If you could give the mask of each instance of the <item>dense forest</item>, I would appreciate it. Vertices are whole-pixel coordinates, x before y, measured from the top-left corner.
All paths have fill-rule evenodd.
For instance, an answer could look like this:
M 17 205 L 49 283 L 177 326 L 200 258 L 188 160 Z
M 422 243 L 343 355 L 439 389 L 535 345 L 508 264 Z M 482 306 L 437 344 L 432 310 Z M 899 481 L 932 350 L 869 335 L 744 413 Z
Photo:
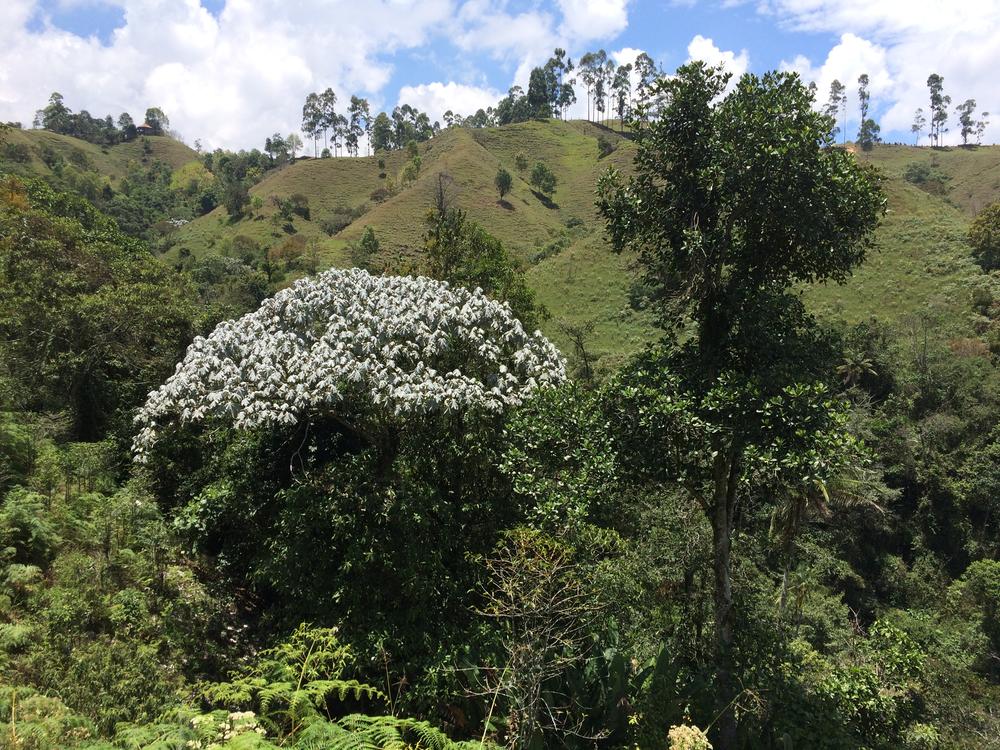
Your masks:
M 370 224 L 329 254 L 301 232 L 319 208 L 299 191 L 263 199 L 254 187 L 289 178 L 299 146 L 276 134 L 264 151 L 182 154 L 168 139 L 116 136 L 128 126 L 47 108 L 53 126 L 96 147 L 68 152 L 0 132 L 0 749 L 389 748 L 895 749 L 1000 748 L 1000 203 L 982 207 L 961 237 L 939 221 L 934 252 L 959 244 L 975 271 L 945 290 L 960 322 L 954 330 L 928 314 L 904 325 L 888 315 L 850 324 L 814 313 L 812 293 L 837 289 L 877 258 L 889 179 L 864 156 L 883 147 L 863 116 L 860 149 L 839 145 L 841 100 L 824 106 L 794 73 L 730 76 L 700 62 L 667 77 L 650 68 L 641 97 L 596 139 L 601 178 L 583 196 L 600 223 L 602 263 L 627 262 L 631 294 L 651 332 L 640 350 L 601 358 L 585 325 L 560 325 L 564 354 L 553 344 L 553 317 L 520 255 L 472 217 L 484 208 L 429 165 L 447 147 L 419 111 L 384 114 L 387 140 L 365 164 L 388 210 L 405 209 L 400 185 L 425 180 L 418 245 L 387 252 Z M 514 152 L 510 169 L 488 162 L 489 211 L 548 211 L 573 205 L 563 160 Z M 526 94 L 510 92 L 531 118 L 558 118 L 569 102 L 560 50 Z M 912 162 L 906 188 L 928 199 L 947 190 L 938 168 Z M 241 233 L 192 253 L 174 231 L 187 225 Z M 583 60 L 588 95 L 615 88 L 615 70 L 598 58 Z M 585 221 L 573 215 L 535 258 L 556 256 Z M 324 133 L 324 95 L 313 94 L 304 111 L 315 143 Z M 338 205 L 323 215 L 334 236 L 357 218 Z M 511 139 L 510 121 L 458 122 Z M 347 124 L 365 131 L 367 103 L 353 97 Z M 128 164 L 113 162 L 111 148 L 131 148 Z M 343 148 L 358 155 L 358 129 Z M 107 155 L 114 179 L 96 166 Z

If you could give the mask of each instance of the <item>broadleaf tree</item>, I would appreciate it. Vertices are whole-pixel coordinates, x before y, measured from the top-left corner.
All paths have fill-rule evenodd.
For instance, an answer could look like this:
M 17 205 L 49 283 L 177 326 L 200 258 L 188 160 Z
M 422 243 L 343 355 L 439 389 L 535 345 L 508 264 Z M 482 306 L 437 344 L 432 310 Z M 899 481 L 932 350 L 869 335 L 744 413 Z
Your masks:
M 717 749 L 736 747 L 734 625 L 732 582 L 732 543 L 739 497 L 767 485 L 758 500 L 821 491 L 853 451 L 836 404 L 825 394 L 814 365 L 818 336 L 793 287 L 823 281 L 843 282 L 864 259 L 885 204 L 877 174 L 834 145 L 828 116 L 813 109 L 813 94 L 794 73 L 744 74 L 731 93 L 723 97 L 730 75 L 698 61 L 681 67 L 673 78 L 657 81 L 652 90 L 666 102 L 661 117 L 651 123 L 636 122 L 638 144 L 635 175 L 626 180 L 613 168 L 600 180 L 598 204 L 614 248 L 637 252 L 659 307 L 659 320 L 673 346 L 625 376 L 621 393 L 626 401 L 644 386 L 650 399 L 663 392 L 664 421 L 674 425 L 662 446 L 661 461 L 674 464 L 674 481 L 699 499 L 713 529 L 714 605 L 716 688 L 719 711 Z M 769 478 L 757 473 L 765 466 L 775 469 Z

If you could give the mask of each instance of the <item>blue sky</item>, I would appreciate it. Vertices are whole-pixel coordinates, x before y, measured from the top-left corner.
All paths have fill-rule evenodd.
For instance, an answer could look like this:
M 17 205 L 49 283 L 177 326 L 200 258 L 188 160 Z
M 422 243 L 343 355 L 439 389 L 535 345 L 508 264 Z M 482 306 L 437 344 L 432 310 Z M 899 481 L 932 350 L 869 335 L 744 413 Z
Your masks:
M 299 0 L 1 0 L 0 5 L 0 119 L 29 121 L 53 89 L 63 93 L 70 107 L 100 115 L 160 105 L 186 140 L 231 147 L 257 146 L 269 133 L 297 130 L 302 99 L 310 91 L 332 86 L 345 100 L 352 92 L 368 97 L 377 107 L 390 109 L 402 98 L 438 117 L 447 108 L 466 114 L 493 101 L 514 83 L 525 84 L 531 67 L 543 63 L 555 46 L 564 46 L 574 59 L 587 50 L 602 48 L 624 63 L 643 49 L 670 71 L 693 56 L 724 63 L 736 74 L 779 68 L 795 69 L 825 92 L 834 77 L 852 85 L 862 71 L 871 75 L 874 109 L 889 140 L 911 141 L 909 126 L 916 106 L 926 107 L 926 76 L 941 72 L 956 104 L 974 97 L 982 110 L 1000 112 L 1000 83 L 994 73 L 1000 63 L 1000 0 L 972 0 L 941 14 L 939 0 L 739 0 L 658 2 L 635 0 Z M 1000 128 L 986 131 L 990 142 Z

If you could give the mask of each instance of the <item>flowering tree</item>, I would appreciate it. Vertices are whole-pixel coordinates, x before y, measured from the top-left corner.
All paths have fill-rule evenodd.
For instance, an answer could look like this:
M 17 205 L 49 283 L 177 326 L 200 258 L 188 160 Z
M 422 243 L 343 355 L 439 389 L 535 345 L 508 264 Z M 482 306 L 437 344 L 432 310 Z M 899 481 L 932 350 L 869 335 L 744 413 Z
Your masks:
M 506 305 L 490 300 L 479 290 L 471 291 L 422 277 L 378 277 L 355 269 L 331 271 L 300 281 L 266 301 L 256 312 L 221 324 L 206 338 L 196 338 L 173 376 L 151 394 L 135 419 L 140 428 L 133 447 L 138 460 L 144 460 L 163 428 L 171 422 L 187 423 L 220 420 L 239 428 L 292 424 L 312 412 L 356 412 L 359 405 L 397 416 L 482 410 L 496 413 L 519 403 L 539 386 L 558 384 L 565 379 L 564 361 L 554 346 L 538 332 L 528 334 Z

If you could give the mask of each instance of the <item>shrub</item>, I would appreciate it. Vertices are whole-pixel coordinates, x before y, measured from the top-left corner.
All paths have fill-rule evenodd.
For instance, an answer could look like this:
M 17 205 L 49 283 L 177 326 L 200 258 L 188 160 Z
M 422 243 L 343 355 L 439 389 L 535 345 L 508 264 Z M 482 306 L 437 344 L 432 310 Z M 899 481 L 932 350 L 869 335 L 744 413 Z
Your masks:
M 539 192 L 546 196 L 550 195 L 555 191 L 557 183 L 557 178 L 543 162 L 538 161 L 532 170 L 530 182 Z
M 976 217 L 970 228 L 968 238 L 973 250 L 973 255 L 983 270 L 987 272 L 1000 269 L 1000 202 L 996 202 L 984 208 Z
M 599 158 L 603 158 L 609 155 L 615 151 L 617 147 L 616 143 L 604 135 L 600 135 L 597 140 L 598 156 Z
M 31 152 L 29 148 L 26 144 L 5 143 L 2 146 L 2 158 L 9 161 L 20 163 L 28 163 L 31 159 Z
M 292 213 L 299 216 L 304 219 L 309 220 L 310 218 L 310 211 L 308 198 L 304 195 L 300 193 L 295 193 L 290 196 L 289 201 Z
M 937 164 L 932 162 L 910 162 L 904 170 L 904 179 L 929 193 L 942 196 L 947 190 L 947 182 L 951 179 L 937 168 Z

